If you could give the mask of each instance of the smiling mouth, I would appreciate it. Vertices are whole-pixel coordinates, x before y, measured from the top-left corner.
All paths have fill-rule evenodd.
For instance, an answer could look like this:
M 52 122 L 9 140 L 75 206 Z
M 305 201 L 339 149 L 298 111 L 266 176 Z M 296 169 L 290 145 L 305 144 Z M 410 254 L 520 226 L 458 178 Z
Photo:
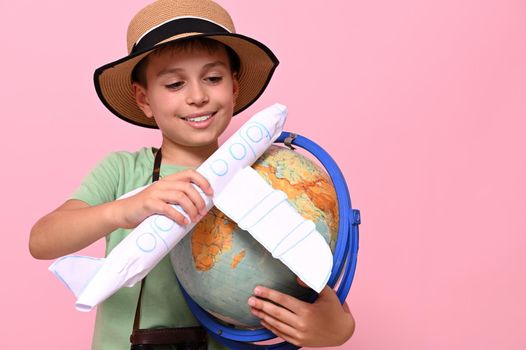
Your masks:
M 197 116 L 183 117 L 182 119 L 189 122 L 197 123 L 206 121 L 213 117 L 213 116 L 215 113 L 216 112 Z

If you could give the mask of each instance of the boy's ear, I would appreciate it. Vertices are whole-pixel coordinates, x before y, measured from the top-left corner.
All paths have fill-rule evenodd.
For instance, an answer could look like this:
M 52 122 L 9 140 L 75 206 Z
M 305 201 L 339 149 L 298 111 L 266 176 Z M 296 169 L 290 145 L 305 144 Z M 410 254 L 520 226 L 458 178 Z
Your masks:
M 239 87 L 238 74 L 239 73 L 235 72 L 233 74 L 233 89 L 234 105 L 236 102 L 237 98 L 239 94 Z
M 142 110 L 146 117 L 151 118 L 153 118 L 153 113 L 149 105 L 148 96 L 147 98 L 146 92 L 146 88 L 136 82 L 132 82 L 132 87 L 136 102 L 139 108 Z

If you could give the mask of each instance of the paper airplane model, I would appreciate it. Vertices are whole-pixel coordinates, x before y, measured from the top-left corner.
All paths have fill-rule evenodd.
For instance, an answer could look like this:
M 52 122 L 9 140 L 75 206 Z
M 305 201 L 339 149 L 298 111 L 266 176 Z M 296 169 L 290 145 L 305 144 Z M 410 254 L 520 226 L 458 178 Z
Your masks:
M 207 211 L 215 205 L 242 228 L 247 231 L 275 257 L 279 259 L 311 288 L 318 292 L 327 284 L 332 268 L 332 252 L 321 234 L 316 231 L 314 223 L 305 219 L 290 205 L 284 192 L 274 189 L 250 167 L 280 135 L 287 115 L 287 107 L 275 104 L 255 114 L 196 170 L 209 181 L 215 194 L 212 199 L 194 185 L 205 201 Z M 124 286 L 131 287 L 147 275 L 196 224 L 182 226 L 162 215 L 151 215 L 125 237 L 104 259 L 80 256 L 65 256 L 54 262 L 49 269 L 78 297 L 74 307 L 81 311 L 89 311 Z M 127 193 L 122 198 L 135 194 L 148 186 Z M 188 218 L 187 214 L 177 205 L 173 207 Z

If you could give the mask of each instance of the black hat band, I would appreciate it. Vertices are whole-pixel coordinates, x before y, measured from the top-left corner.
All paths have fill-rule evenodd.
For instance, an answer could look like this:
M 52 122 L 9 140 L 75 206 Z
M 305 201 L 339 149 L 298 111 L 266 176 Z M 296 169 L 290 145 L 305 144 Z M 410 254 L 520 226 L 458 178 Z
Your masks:
M 206 34 L 217 34 L 230 33 L 226 28 L 215 23 L 204 19 L 193 17 L 184 17 L 182 18 L 177 18 L 164 23 L 150 31 L 139 40 L 133 47 L 131 53 L 139 52 L 145 50 L 150 49 L 157 44 L 162 41 L 177 35 L 185 33 L 190 33 L 192 32 Z

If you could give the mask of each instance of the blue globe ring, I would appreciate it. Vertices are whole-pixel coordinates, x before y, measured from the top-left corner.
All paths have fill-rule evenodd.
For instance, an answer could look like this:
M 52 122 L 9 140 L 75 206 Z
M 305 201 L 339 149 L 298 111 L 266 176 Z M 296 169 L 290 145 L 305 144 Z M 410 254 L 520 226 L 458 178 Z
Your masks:
M 341 304 L 345 301 L 351 287 L 356 268 L 359 243 L 359 225 L 361 221 L 359 210 L 352 208 L 351 200 L 346 181 L 341 171 L 331 156 L 317 144 L 302 136 L 285 131 L 277 138 L 276 143 L 285 143 L 303 148 L 317 158 L 326 169 L 334 185 L 338 201 L 339 215 L 339 231 L 333 258 L 333 266 L 328 284 L 333 289 L 340 279 L 336 292 Z M 278 349 L 283 350 L 300 348 L 286 341 L 275 344 L 265 345 L 252 344 L 256 342 L 277 338 L 274 334 L 267 329 L 249 330 L 235 328 L 222 324 L 196 303 L 181 286 L 182 293 L 190 309 L 196 318 L 209 333 L 213 337 L 219 342 L 230 349 L 245 349 L 249 350 L 268 349 Z

